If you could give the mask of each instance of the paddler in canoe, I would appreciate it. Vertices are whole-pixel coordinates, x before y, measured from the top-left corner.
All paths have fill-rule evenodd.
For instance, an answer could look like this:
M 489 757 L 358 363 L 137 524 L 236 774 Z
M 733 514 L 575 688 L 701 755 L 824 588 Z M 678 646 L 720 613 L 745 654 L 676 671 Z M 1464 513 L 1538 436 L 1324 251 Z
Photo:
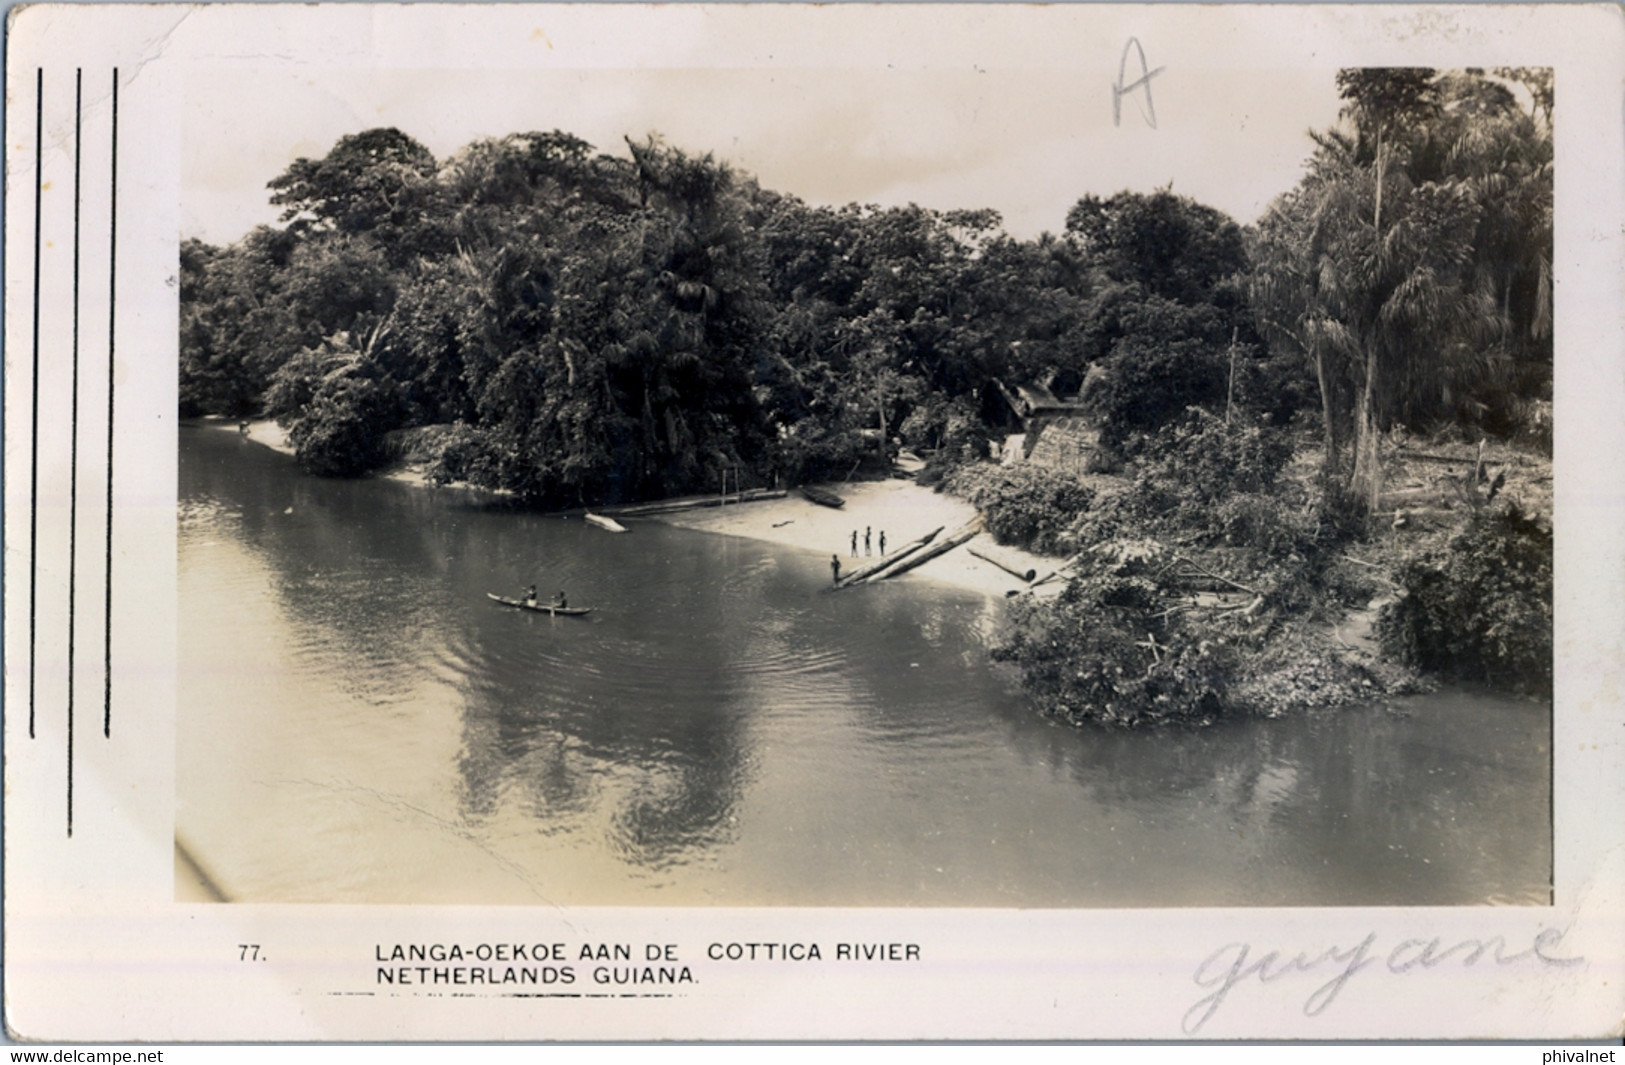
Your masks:
M 529 607 L 533 607 L 537 605 L 538 594 L 536 584 L 531 584 L 522 597 L 523 603 Z

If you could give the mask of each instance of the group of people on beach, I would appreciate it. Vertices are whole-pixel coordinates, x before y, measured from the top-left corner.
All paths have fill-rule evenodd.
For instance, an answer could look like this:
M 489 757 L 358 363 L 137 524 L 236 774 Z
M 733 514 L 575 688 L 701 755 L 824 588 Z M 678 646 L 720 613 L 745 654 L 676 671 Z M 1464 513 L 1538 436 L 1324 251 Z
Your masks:
M 866 526 L 862 534 L 862 541 L 863 555 L 868 556 L 872 554 L 873 539 L 872 534 L 872 526 Z M 833 582 L 838 586 L 840 579 L 841 562 L 838 554 L 832 554 L 831 566 Z M 859 557 L 859 534 L 857 530 L 853 530 L 850 541 L 852 557 Z M 886 535 L 883 529 L 879 534 L 878 543 L 879 554 L 884 557 L 886 550 Z
M 867 556 L 872 554 L 872 527 L 865 527 L 862 535 L 863 555 Z M 855 529 L 851 535 L 851 557 L 859 557 L 859 532 Z M 884 556 L 886 551 L 886 535 L 883 529 L 879 534 L 878 543 L 880 555 Z

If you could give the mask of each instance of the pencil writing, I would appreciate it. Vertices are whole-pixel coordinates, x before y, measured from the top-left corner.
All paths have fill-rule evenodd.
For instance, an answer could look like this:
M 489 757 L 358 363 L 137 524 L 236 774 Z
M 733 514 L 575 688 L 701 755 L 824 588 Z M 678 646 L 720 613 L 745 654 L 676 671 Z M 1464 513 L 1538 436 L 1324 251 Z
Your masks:
M 1254 959 L 1252 944 L 1233 942 L 1218 948 L 1199 964 L 1192 979 L 1206 993 L 1183 1015 L 1182 1028 L 1188 1034 L 1195 1034 L 1209 1021 L 1239 985 L 1255 976 L 1261 985 L 1296 975 L 1326 977 L 1307 995 L 1302 1006 L 1305 1016 L 1318 1016 L 1331 1006 L 1354 976 L 1373 967 L 1397 975 L 1431 970 L 1448 962 L 1470 967 L 1487 957 L 1499 966 L 1527 963 L 1565 967 L 1583 963 L 1583 958 L 1558 956 L 1563 931 L 1546 928 L 1535 935 L 1529 948 L 1509 955 L 1505 937 L 1498 935 L 1481 939 L 1465 938 L 1446 947 L 1443 937 L 1406 939 L 1393 947 L 1383 959 L 1377 948 L 1378 936 L 1374 931 L 1349 947 L 1330 946 L 1318 952 L 1304 951 L 1288 956 L 1285 951 L 1271 950 Z

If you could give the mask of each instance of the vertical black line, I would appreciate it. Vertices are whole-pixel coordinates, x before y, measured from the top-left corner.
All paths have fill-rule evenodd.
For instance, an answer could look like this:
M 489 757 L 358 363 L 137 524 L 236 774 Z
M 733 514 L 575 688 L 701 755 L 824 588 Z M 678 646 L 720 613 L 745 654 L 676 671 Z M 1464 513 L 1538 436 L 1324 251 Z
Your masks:
M 107 419 L 106 524 L 104 589 L 104 737 L 111 737 L 111 669 L 114 469 L 114 414 L 116 315 L 116 280 L 118 164 L 118 69 L 114 68 L 112 73 L 109 251 Z
M 42 167 L 43 91 L 43 68 L 37 68 L 36 89 L 36 165 L 34 234 L 32 353 L 32 414 L 30 538 L 30 562 L 29 729 L 29 738 L 35 738 L 35 703 L 36 675 L 35 652 L 37 641 L 37 580 L 39 428 L 40 326 L 41 260 L 43 175 Z
M 71 350 L 72 374 L 70 429 L 70 497 L 67 680 L 67 834 L 71 839 L 73 822 L 74 721 L 74 670 L 76 627 L 76 560 L 77 466 L 79 387 L 80 266 L 82 125 L 82 70 L 76 69 L 75 100 L 74 184 L 73 246 L 72 251 L 73 275 L 72 341 Z

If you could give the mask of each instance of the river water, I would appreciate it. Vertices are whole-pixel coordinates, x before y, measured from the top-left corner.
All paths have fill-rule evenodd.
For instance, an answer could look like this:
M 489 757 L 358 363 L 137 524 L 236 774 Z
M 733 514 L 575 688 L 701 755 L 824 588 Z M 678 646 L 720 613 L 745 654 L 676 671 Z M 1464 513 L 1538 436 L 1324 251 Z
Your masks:
M 1550 709 L 1544 705 L 1456 692 L 1279 720 L 1235 720 L 1197 731 L 1116 732 L 1064 726 L 1036 715 L 1006 670 L 987 660 L 1002 603 L 919 577 L 831 594 L 824 555 L 644 522 L 616 536 L 575 521 L 509 512 L 472 493 L 378 480 L 331 482 L 301 475 L 291 460 L 226 430 L 187 426 L 180 432 L 177 840 L 230 900 L 267 902 L 1086 907 L 1546 903 L 1550 885 Z M 594 610 L 587 618 L 550 618 L 496 606 L 486 592 L 514 595 L 531 582 Z

